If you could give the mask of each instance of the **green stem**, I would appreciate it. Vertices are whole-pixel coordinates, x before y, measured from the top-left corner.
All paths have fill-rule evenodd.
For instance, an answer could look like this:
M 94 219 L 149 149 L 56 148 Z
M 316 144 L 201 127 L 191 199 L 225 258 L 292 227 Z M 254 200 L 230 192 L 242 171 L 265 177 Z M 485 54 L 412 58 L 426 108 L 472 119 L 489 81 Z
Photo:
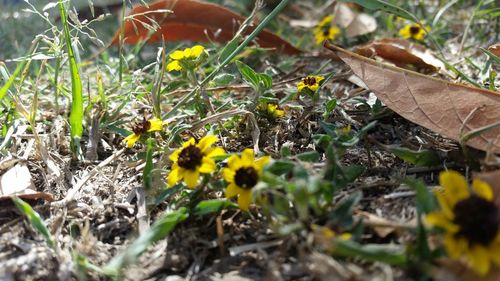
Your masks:
M 230 63 L 232 59 L 242 51 L 267 25 L 273 18 L 283 10 L 290 1 L 291 0 L 282 0 L 275 8 L 255 29 L 230 55 L 224 59 L 224 61 L 212 72 L 196 87 L 188 94 L 181 99 L 171 110 L 171 111 L 166 114 L 166 118 L 172 117 L 172 116 L 176 111 L 190 100 L 196 93 L 200 89 L 214 78 L 226 65 Z

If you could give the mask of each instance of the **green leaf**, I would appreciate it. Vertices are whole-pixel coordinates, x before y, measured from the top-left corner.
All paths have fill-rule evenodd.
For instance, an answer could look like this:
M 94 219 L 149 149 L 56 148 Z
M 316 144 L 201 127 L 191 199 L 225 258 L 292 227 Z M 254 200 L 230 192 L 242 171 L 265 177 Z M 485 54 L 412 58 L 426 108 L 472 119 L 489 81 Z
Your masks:
M 316 151 L 309 151 L 307 152 L 301 153 L 296 155 L 297 158 L 302 161 L 309 162 L 315 162 L 319 161 L 320 157 L 320 154 Z
M 285 160 L 277 160 L 270 164 L 266 169 L 268 171 L 276 175 L 281 175 L 286 174 L 292 171 L 295 165 L 293 162 Z
M 422 150 L 416 151 L 396 145 L 383 145 L 384 148 L 398 157 L 407 162 L 413 164 L 417 166 L 436 166 L 440 164 L 440 159 L 436 152 L 429 150 L 424 149 Z
M 350 240 L 346 241 L 338 239 L 335 243 L 335 248 L 333 249 L 335 254 L 347 257 L 360 258 L 370 261 L 378 261 L 386 263 L 392 265 L 405 265 L 408 261 L 406 252 L 402 246 L 396 246 L 393 244 L 384 245 L 376 244 L 367 244 L 363 245 L 356 242 Z
M 337 105 L 337 100 L 335 99 L 331 99 L 333 100 L 329 100 L 325 105 L 325 116 L 329 115 L 336 107 Z
M 481 47 L 480 46 L 480 50 L 483 52 L 489 57 L 498 64 L 500 64 L 500 57 L 497 56 L 488 50 Z M 1 96 L 0 98 L 1 100 Z
M 258 74 L 250 67 L 244 63 L 240 61 L 235 62 L 240 73 L 243 77 L 244 80 L 257 91 L 260 87 L 260 78 Z
M 182 184 L 181 184 L 174 185 L 176 186 L 166 188 L 159 194 L 155 201 L 154 205 L 157 206 L 163 202 L 164 202 L 179 191 L 182 190 L 183 186 Z
M 232 74 L 227 73 L 223 73 L 218 75 L 212 81 L 215 86 L 224 86 L 230 84 L 235 78 L 236 77 Z
M 80 155 L 80 142 L 83 132 L 83 120 L 84 116 L 83 105 L 83 98 L 82 83 L 72 44 L 64 6 L 62 0 L 59 0 L 60 14 L 61 21 L 63 26 L 64 34 L 68 52 L 68 57 L 70 65 L 70 70 L 72 85 L 72 94 L 70 118 L 71 148 L 75 155 Z
M 45 225 L 39 214 L 35 211 L 33 209 L 30 205 L 17 197 L 13 197 L 12 199 L 15 204 L 22 214 L 26 216 L 33 227 L 39 231 L 44 237 L 47 243 L 51 248 L 55 248 L 55 243 L 49 231 Z
M 379 0 L 341 0 L 341 2 L 353 2 L 358 4 L 368 9 L 373 10 L 381 10 L 413 21 L 415 20 L 415 16 L 413 15 L 409 12 L 399 7 L 385 1 Z
M 270 75 L 263 73 L 259 73 L 261 74 L 257 74 L 257 75 L 259 79 L 259 85 L 263 90 L 267 90 L 271 89 L 273 84 L 272 78 Z
M 237 49 L 242 38 L 239 34 L 238 36 L 236 36 L 228 43 L 226 45 L 220 53 L 218 60 L 220 64 L 230 57 L 233 52 Z
M 352 214 L 355 207 L 358 204 L 362 197 L 362 193 L 358 191 L 350 195 L 345 199 L 338 203 L 337 204 L 332 214 L 331 215 L 335 220 L 340 221 L 344 220 L 346 218 L 352 218 Z M 353 220 L 349 220 L 350 223 Z
M 437 205 L 436 200 L 433 194 L 429 190 L 427 186 L 421 181 L 408 178 L 404 180 L 405 185 L 406 184 L 416 192 L 416 197 L 415 195 L 417 209 L 423 213 L 429 213 L 437 209 Z
M 148 138 L 147 142 L 146 157 L 146 163 L 143 172 L 143 176 L 144 186 L 145 190 L 151 190 L 152 186 L 152 180 L 153 160 L 153 156 L 155 144 L 155 139 L 153 138 Z
M 224 209 L 234 208 L 238 208 L 238 206 L 232 202 L 228 200 L 222 199 L 224 200 L 217 199 L 213 199 L 215 200 L 206 200 L 202 201 L 196 205 L 193 211 L 193 214 L 198 215 L 203 215 L 213 213 L 217 213 Z
M 103 269 L 104 272 L 109 275 L 117 276 L 119 272 L 122 268 L 135 262 L 146 249 L 154 243 L 166 237 L 175 227 L 179 223 L 187 219 L 188 216 L 186 208 L 181 208 L 181 209 L 174 211 L 163 216 L 151 226 L 152 227 L 139 237 L 126 249 L 113 258 Z

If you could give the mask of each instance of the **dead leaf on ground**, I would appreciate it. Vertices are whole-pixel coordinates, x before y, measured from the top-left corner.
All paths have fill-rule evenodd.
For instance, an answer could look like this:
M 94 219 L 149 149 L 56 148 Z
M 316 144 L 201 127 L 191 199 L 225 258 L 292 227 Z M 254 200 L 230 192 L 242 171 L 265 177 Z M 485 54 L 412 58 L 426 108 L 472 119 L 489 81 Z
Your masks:
M 495 43 L 497 44 L 492 45 L 489 47 L 488 48 L 489 51 L 495 55 L 500 57 L 500 43 Z
M 10 199 L 11 197 L 16 196 L 22 199 L 33 200 L 43 199 L 49 201 L 53 201 L 53 195 L 43 192 L 38 192 L 34 190 L 34 185 L 32 181 L 32 177 L 27 165 L 23 163 L 20 163 L 13 166 L 0 176 L 0 201 L 3 200 Z
M 377 24 L 375 18 L 370 15 L 363 13 L 359 13 L 355 11 L 348 5 L 340 2 L 335 5 L 334 12 L 334 20 L 337 25 L 345 29 L 345 34 L 349 38 L 365 34 L 370 33 L 376 30 Z
M 404 39 L 394 38 L 385 38 L 383 39 L 374 41 L 366 45 L 356 48 L 354 52 L 363 56 L 370 58 L 377 56 L 382 58 L 400 67 L 407 68 L 409 64 L 420 70 L 424 70 L 430 72 L 435 72 L 445 69 L 444 63 L 435 57 L 430 50 L 421 45 Z
M 330 44 L 326 42 L 325 46 L 336 53 L 353 71 L 358 76 L 365 82 L 369 89 L 375 93 L 380 100 L 397 113 L 408 120 L 434 131 L 447 137 L 458 141 L 465 134 L 478 129 L 498 123 L 500 119 L 500 93 L 436 79 L 419 73 L 381 63 Z M 500 152 L 500 128 L 495 128 L 469 140 L 466 144 L 478 149 L 486 151 Z
M 192 0 L 163 0 L 152 3 L 147 7 L 140 5 L 133 8 L 127 17 L 130 18 L 132 14 L 134 19 L 127 19 L 124 27 L 125 43 L 134 44 L 147 39 L 152 27 L 159 25 L 148 40 L 149 43 L 159 42 L 162 40 L 170 41 L 185 40 L 203 42 L 215 41 L 221 43 L 225 43 L 231 40 L 241 24 L 246 18 L 224 7 L 212 3 L 208 3 Z M 258 36 L 256 40 L 261 47 L 268 48 L 274 48 L 287 54 L 294 55 L 301 54 L 301 51 L 279 36 L 267 30 L 263 30 Z M 118 44 L 121 27 L 115 34 L 111 44 Z M 248 34 L 255 29 L 255 26 L 250 26 L 247 31 Z M 171 13 L 164 11 L 169 9 Z
M 449 280 L 472 281 L 496 281 L 500 280 L 500 268 L 492 263 L 492 267 L 486 276 L 481 276 L 478 275 L 463 263 L 459 261 L 453 260 L 449 258 L 442 258 L 437 261 L 439 266 L 433 269 L 429 274 L 436 280 Z
M 363 222 L 371 226 L 376 234 L 381 238 L 385 238 L 386 237 L 397 230 L 397 223 L 386 219 L 377 215 L 367 212 L 362 211 L 358 211 L 357 210 L 356 215 L 363 219 Z

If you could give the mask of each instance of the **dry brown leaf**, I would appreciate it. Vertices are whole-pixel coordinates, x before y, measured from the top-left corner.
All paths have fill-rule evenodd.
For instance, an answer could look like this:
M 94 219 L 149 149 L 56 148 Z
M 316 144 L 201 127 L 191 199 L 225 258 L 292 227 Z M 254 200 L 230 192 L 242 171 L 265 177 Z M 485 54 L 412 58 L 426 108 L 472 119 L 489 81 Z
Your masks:
M 146 26 L 156 26 L 155 22 L 160 26 L 149 38 L 148 42 L 158 42 L 162 40 L 170 41 L 185 40 L 204 42 L 214 41 L 222 43 L 225 43 L 231 40 L 238 29 L 245 19 L 244 17 L 224 7 L 211 3 L 193 0 L 161 0 L 149 4 L 149 7 L 140 5 L 133 8 L 128 17 L 134 15 L 132 20 L 126 20 L 124 28 L 125 42 L 133 44 L 137 43 L 148 38 L 150 31 Z M 303 53 L 284 39 L 269 31 L 263 30 L 258 36 L 256 40 L 262 48 L 274 48 L 287 54 L 294 55 Z M 111 44 L 118 44 L 121 27 L 115 34 Z M 248 33 L 254 30 L 256 26 L 250 26 L 247 31 Z M 164 12 L 169 9 L 172 13 Z
M 444 64 L 432 54 L 430 50 L 419 44 L 411 42 L 407 40 L 398 38 L 385 38 L 383 39 L 374 41 L 366 45 L 356 48 L 354 52 L 366 57 L 371 58 L 375 56 L 378 56 L 400 67 L 407 68 L 408 65 L 412 65 L 418 69 L 434 72 L 445 69 Z
M 350 66 L 354 73 L 361 78 L 383 103 L 403 117 L 417 124 L 457 141 L 465 134 L 474 130 L 495 124 L 500 121 L 500 93 L 445 81 L 400 68 L 384 64 L 343 49 L 326 42 L 325 46 L 336 53 L 346 64 Z M 470 139 L 466 144 L 475 148 L 486 151 L 500 152 L 500 128 L 494 128 L 477 137 Z
M 352 10 L 350 6 L 344 3 L 338 3 L 335 5 L 334 14 L 334 20 L 337 25 L 345 29 L 346 37 L 353 37 L 365 34 L 370 33 L 376 30 L 377 24 L 375 18 L 367 14 L 357 12 Z
M 364 223 L 371 225 L 374 231 L 380 238 L 384 238 L 386 237 L 397 230 L 397 223 L 386 219 L 377 215 L 367 212 L 361 211 L 356 212 L 356 214 L 362 218 Z
M 437 261 L 439 266 L 429 274 L 436 280 L 449 280 L 472 281 L 496 281 L 500 280 L 500 268 L 492 264 L 492 267 L 488 273 L 484 276 L 480 276 L 478 275 L 463 263 L 459 261 L 453 260 L 449 258 L 442 258 Z
M 20 163 L 22 164 L 17 164 L 8 170 L 0 176 L 0 201 L 3 200 L 9 199 L 13 196 L 16 196 L 22 199 L 35 200 L 40 199 L 44 199 L 48 201 L 53 201 L 52 195 L 47 193 L 34 191 L 34 185 L 32 181 L 32 177 L 30 172 L 26 164 Z
M 488 48 L 489 51 L 497 56 L 499 56 L 500 58 L 500 43 L 495 43 L 497 44 L 492 45 L 489 47 Z

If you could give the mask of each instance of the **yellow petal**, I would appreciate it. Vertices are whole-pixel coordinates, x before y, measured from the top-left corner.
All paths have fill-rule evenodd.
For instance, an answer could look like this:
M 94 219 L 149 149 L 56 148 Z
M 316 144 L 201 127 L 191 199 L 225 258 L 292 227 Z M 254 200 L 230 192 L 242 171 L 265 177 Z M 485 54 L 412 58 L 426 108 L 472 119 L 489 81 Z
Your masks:
M 490 268 L 490 262 L 488 254 L 488 252 L 484 247 L 479 245 L 475 245 L 469 249 L 469 251 L 467 254 L 468 261 L 470 262 L 472 268 L 478 275 L 483 276 L 487 274 Z
M 463 254 L 467 248 L 468 243 L 467 242 L 464 238 L 457 237 L 453 234 L 449 233 L 451 234 L 446 234 L 443 240 L 443 243 L 450 258 L 455 259 L 455 260 L 460 258 Z
M 223 171 L 222 170 L 224 180 L 229 183 L 233 183 L 234 181 L 234 177 L 236 173 L 235 171 L 229 168 L 224 168 Z
M 184 180 L 188 188 L 193 189 L 197 186 L 199 177 L 199 171 L 195 170 L 196 171 L 185 169 L 184 174 Z
M 206 154 L 206 150 L 210 148 L 218 139 L 216 136 L 212 135 L 207 135 L 201 139 L 198 143 L 197 146 L 202 152 L 202 153 Z
M 329 15 L 329 16 L 324 17 L 318 24 L 317 26 L 321 27 L 325 25 L 330 24 L 333 20 L 333 16 Z
M 352 234 L 348 233 L 343 233 L 338 237 L 342 240 L 346 241 L 351 239 L 352 238 Z
M 206 157 L 212 158 L 215 157 L 225 155 L 225 152 L 223 148 L 216 147 L 208 150 L 207 151 Z
M 180 71 L 182 70 L 182 66 L 180 65 L 179 61 L 175 60 L 171 62 L 167 65 L 167 70 L 168 72 L 175 71 Z
M 411 26 L 409 25 L 406 26 L 399 30 L 399 35 L 404 38 L 407 39 L 411 38 L 411 35 L 410 30 Z
M 252 166 L 252 165 L 254 161 L 254 154 L 253 149 L 246 148 L 248 149 L 244 149 L 241 155 L 241 158 L 242 166 Z
M 485 200 L 492 201 L 493 199 L 493 191 L 491 187 L 487 182 L 483 181 L 480 179 L 474 179 L 472 183 L 472 189 L 474 190 L 475 194 L 485 199 Z
M 445 195 L 452 209 L 457 202 L 467 198 L 470 196 L 467 183 L 464 177 L 459 173 L 455 171 L 450 170 L 446 171 L 440 173 L 439 180 L 440 184 L 445 190 Z
M 228 162 L 228 167 L 231 169 L 235 171 L 239 169 L 242 166 L 240 157 L 236 155 L 233 155 L 229 157 Z
M 189 140 L 183 143 L 182 148 L 185 148 L 195 144 L 196 142 L 194 138 L 190 138 Z
M 124 141 L 127 142 L 127 146 L 128 148 L 132 148 L 135 143 L 140 139 L 140 135 L 133 133 L 125 138 Z
M 205 49 L 204 47 L 200 45 L 195 45 L 197 46 L 193 46 L 191 49 L 190 57 L 193 58 L 197 58 L 202 54 Z
M 150 124 L 150 129 L 149 127 L 148 132 L 157 131 L 163 130 L 162 129 L 163 125 L 163 121 L 157 118 L 152 118 L 154 119 L 149 120 Z
M 183 52 L 184 58 L 190 58 L 191 56 L 191 48 L 185 48 Z
M 184 58 L 184 52 L 179 50 L 175 50 L 177 51 L 172 52 L 169 56 L 171 59 L 176 60 L 180 60 Z
M 225 194 L 226 198 L 231 198 L 237 195 L 241 190 L 240 188 L 236 186 L 237 185 L 232 183 L 228 185 L 225 191 Z
M 270 157 L 268 156 L 263 156 L 255 161 L 255 167 L 259 173 L 260 173 L 265 165 L 270 161 Z
M 452 220 L 453 220 L 454 216 L 454 213 L 453 213 L 451 204 L 446 195 L 442 189 L 435 189 L 433 193 L 438 201 L 439 204 L 444 215 L 445 215 L 447 219 Z
M 238 199 L 237 201 L 240 208 L 241 209 L 245 211 L 248 211 L 250 203 L 251 203 L 251 197 L 252 195 L 251 190 L 247 190 L 241 189 L 241 191 L 239 194 Z
M 324 80 L 324 76 L 314 76 L 315 79 L 318 84 L 323 80 Z
M 177 162 L 179 157 L 180 152 L 181 154 L 182 148 L 180 148 L 176 150 L 169 155 L 169 159 L 174 162 Z
M 298 92 L 301 92 L 306 86 L 304 82 L 302 81 L 297 84 L 297 88 Z
M 167 181 L 168 186 L 170 186 L 170 187 L 174 185 L 180 180 L 182 179 L 182 173 L 179 172 L 181 172 L 180 169 L 176 163 L 175 162 L 172 166 L 171 172 L 168 174 Z
M 441 212 L 431 212 L 425 216 L 425 222 L 431 225 L 439 227 L 444 229 L 450 232 L 454 233 L 458 232 L 459 228 L 459 226 L 455 224 L 451 221 Z
M 315 85 L 311 85 L 307 86 L 308 88 L 314 92 L 316 92 L 318 90 L 319 86 L 319 84 L 317 83 L 313 84 Z
M 500 265 L 500 244 L 496 243 L 494 243 L 488 247 L 488 252 L 491 259 L 496 265 Z
M 216 166 L 215 161 L 210 158 L 206 157 L 203 157 L 201 167 L 200 165 L 199 172 L 202 173 L 211 173 L 215 171 L 216 170 Z

